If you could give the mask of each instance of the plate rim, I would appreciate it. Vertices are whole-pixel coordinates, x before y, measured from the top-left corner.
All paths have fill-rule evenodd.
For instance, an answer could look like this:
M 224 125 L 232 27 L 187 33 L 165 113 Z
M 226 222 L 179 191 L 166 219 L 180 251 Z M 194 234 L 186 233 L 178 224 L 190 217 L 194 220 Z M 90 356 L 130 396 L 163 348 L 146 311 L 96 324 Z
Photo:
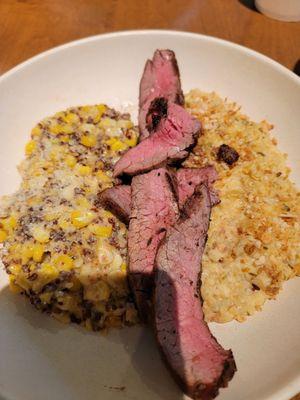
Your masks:
M 283 75 L 291 81 L 300 89 L 300 77 L 286 67 L 275 60 L 257 51 L 242 45 L 235 43 L 231 41 L 204 34 L 178 30 L 158 29 L 144 29 L 136 30 L 122 30 L 98 34 L 74 40 L 52 47 L 25 60 L 0 75 L 0 87 L 4 81 L 23 69 L 38 61 L 65 50 L 69 48 L 75 47 L 98 41 L 114 38 L 130 36 L 145 36 L 149 35 L 158 36 L 162 35 L 196 39 L 200 39 L 204 41 L 221 45 L 228 48 L 234 49 L 245 55 L 249 56 L 253 59 L 268 65 Z M 286 400 L 294 396 L 299 392 L 300 380 L 300 372 L 297 376 L 288 381 L 287 385 L 267 396 L 264 400 Z M 7 393 L 2 392 L 0 395 L 0 400 L 9 400 L 10 398 Z

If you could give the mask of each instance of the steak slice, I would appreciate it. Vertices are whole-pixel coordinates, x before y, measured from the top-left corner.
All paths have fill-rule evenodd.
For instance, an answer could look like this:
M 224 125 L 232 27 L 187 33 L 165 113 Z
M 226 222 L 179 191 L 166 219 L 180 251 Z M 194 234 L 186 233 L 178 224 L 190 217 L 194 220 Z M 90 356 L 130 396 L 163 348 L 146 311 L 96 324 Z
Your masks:
M 212 207 L 220 202 L 218 194 L 212 186 L 213 182 L 217 179 L 217 172 L 213 166 L 207 166 L 199 169 L 180 168 L 176 173 L 169 172 L 170 176 L 174 179 L 173 185 L 177 193 L 177 198 L 180 208 L 182 208 L 187 200 L 192 196 L 197 185 L 207 182 L 209 187 L 209 191 Z M 105 190 L 100 194 L 99 199 L 101 204 L 112 212 L 121 220 L 126 223 L 129 222 L 131 206 L 131 187 L 128 185 L 119 185 Z
M 178 196 L 179 207 L 182 208 L 186 202 L 193 194 L 197 186 L 205 182 L 208 182 L 209 192 L 212 201 L 212 205 L 218 204 L 219 200 L 218 195 L 213 188 L 212 185 L 218 178 L 217 172 L 213 166 L 208 166 L 198 169 L 182 168 L 177 171 L 176 175 Z
M 164 359 L 179 382 L 185 393 L 194 399 L 209 400 L 217 396 L 219 387 L 225 387 L 236 370 L 234 359 L 230 350 L 225 351 L 212 335 L 205 321 L 199 296 L 199 271 L 208 231 L 211 207 L 209 192 L 206 184 L 196 188 L 194 195 L 187 202 L 181 217 L 173 227 L 168 228 L 167 234 L 158 251 L 156 259 L 155 286 L 154 302 L 155 312 L 154 318 L 158 343 Z
M 129 273 L 129 281 L 134 294 L 137 306 L 142 320 L 146 321 L 151 308 L 152 298 L 153 276 L 154 261 L 160 242 L 165 235 L 166 230 L 169 226 L 174 224 L 178 217 L 178 205 L 173 191 L 172 182 L 168 172 L 165 168 L 160 168 L 145 174 L 137 176 L 132 179 L 132 201 L 128 237 Z
M 129 223 L 129 219 L 131 208 L 131 189 L 130 185 L 119 185 L 103 190 L 98 197 L 100 202 L 104 207 L 108 209 L 122 221 L 127 224 Z
M 168 104 L 168 114 L 166 118 L 162 119 L 156 131 L 149 137 L 134 147 L 127 151 L 115 165 L 114 174 L 114 178 L 123 174 L 134 175 L 148 171 L 154 168 L 159 167 L 167 163 L 171 163 L 176 160 L 185 158 L 188 154 L 186 150 L 191 148 L 196 142 L 201 126 L 199 121 L 193 117 L 183 108 L 175 104 Z
M 151 103 L 157 98 L 163 98 L 168 101 L 182 105 L 184 104 L 184 98 L 181 87 L 180 76 L 177 62 L 174 51 L 168 50 L 156 50 L 152 60 L 148 60 L 146 63 L 140 84 L 139 103 L 139 118 L 140 140 L 142 140 L 149 136 L 149 135 L 155 127 L 149 124 L 149 119 L 152 119 L 150 107 Z M 159 112 L 156 116 L 156 127 L 161 117 Z

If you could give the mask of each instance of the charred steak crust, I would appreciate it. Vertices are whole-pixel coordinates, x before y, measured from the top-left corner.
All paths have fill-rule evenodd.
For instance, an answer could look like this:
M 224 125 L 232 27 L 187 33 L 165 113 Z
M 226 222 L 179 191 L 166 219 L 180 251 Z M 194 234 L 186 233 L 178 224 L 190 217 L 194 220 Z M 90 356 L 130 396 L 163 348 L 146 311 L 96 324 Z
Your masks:
M 156 97 L 150 104 L 150 106 L 146 117 L 147 127 L 148 131 L 150 132 L 155 131 L 159 124 L 162 118 L 164 118 L 167 116 L 168 106 L 168 100 L 163 97 Z
M 114 172 L 114 178 L 124 174 L 131 175 L 136 175 L 164 165 L 172 163 L 176 160 L 185 158 L 189 155 L 187 149 L 191 149 L 195 145 L 201 129 L 201 125 L 199 121 L 193 117 L 183 108 L 173 103 L 168 103 L 168 113 L 166 118 L 162 119 L 157 129 L 152 135 L 141 142 L 136 146 L 126 152 L 115 165 Z
M 129 223 L 129 219 L 131 207 L 131 189 L 130 185 L 119 185 L 106 189 L 99 194 L 98 197 L 99 203 L 114 214 L 118 218 L 123 222 L 127 224 Z
M 149 113 L 149 108 L 155 97 L 164 98 L 168 101 L 182 105 L 184 104 L 184 98 L 181 86 L 179 70 L 174 51 L 168 50 L 156 50 L 152 59 L 146 62 L 140 84 L 139 105 L 139 116 L 140 142 L 151 134 L 151 129 L 148 131 L 149 116 L 151 121 L 152 119 Z
M 222 144 L 219 148 L 217 153 L 217 157 L 218 161 L 222 161 L 226 163 L 226 164 L 230 166 L 237 162 L 239 158 L 239 155 L 237 151 L 233 148 L 225 144 Z
M 172 182 L 169 178 L 169 172 L 164 168 L 160 168 L 145 174 L 137 176 L 132 179 L 132 199 L 128 238 L 129 272 L 129 280 L 142 321 L 146 321 L 150 312 L 152 300 L 153 276 L 154 262 L 158 247 L 168 227 L 174 224 L 178 216 L 178 207 L 172 186 Z
M 232 377 L 236 369 L 234 360 L 231 351 L 225 351 L 218 343 L 211 333 L 205 321 L 198 292 L 199 276 L 199 268 L 205 246 L 209 224 L 211 206 L 209 190 L 206 184 L 196 188 L 193 196 L 187 201 L 179 219 L 173 227 L 169 227 L 166 236 L 160 246 L 156 258 L 154 304 L 154 318 L 157 340 L 164 359 L 186 394 L 195 399 L 210 400 L 218 394 L 219 387 L 224 387 Z

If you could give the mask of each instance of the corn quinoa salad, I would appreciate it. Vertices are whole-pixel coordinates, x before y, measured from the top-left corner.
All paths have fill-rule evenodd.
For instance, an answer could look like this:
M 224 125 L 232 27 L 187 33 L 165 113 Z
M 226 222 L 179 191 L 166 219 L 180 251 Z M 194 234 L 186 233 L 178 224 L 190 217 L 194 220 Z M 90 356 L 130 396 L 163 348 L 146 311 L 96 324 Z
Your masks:
M 127 230 L 124 224 L 98 204 L 98 193 L 104 189 L 113 185 L 112 166 L 125 150 L 137 143 L 137 132 L 132 123 L 128 114 L 121 114 L 101 104 L 100 105 L 72 108 L 45 119 L 33 128 L 30 139 L 25 148 L 26 158 L 19 167 L 22 178 L 21 186 L 18 192 L 2 199 L 2 208 L 0 212 L 0 242 L 4 243 L 1 252 L 4 265 L 8 274 L 12 291 L 24 293 L 35 307 L 65 322 L 76 322 L 94 331 L 107 327 L 136 323 L 136 311 L 128 289 L 126 277 Z
M 193 89 L 186 97 L 186 106 L 189 111 L 201 120 L 204 128 L 197 145 L 184 165 L 191 167 L 213 164 L 218 171 L 219 180 L 214 184 L 220 195 L 221 203 L 212 210 L 211 222 L 202 267 L 202 287 L 201 292 L 204 302 L 204 312 L 207 321 L 226 322 L 235 319 L 241 322 L 261 308 L 267 299 L 274 299 L 282 287 L 284 281 L 300 274 L 300 196 L 295 187 L 288 178 L 290 170 L 286 165 L 286 155 L 280 152 L 276 145 L 276 140 L 270 135 L 271 125 L 265 121 L 258 123 L 253 122 L 246 116 L 240 113 L 240 106 L 222 99 L 215 93 L 206 93 Z M 239 160 L 231 166 L 223 162 L 216 162 L 218 147 L 226 143 L 239 153 Z

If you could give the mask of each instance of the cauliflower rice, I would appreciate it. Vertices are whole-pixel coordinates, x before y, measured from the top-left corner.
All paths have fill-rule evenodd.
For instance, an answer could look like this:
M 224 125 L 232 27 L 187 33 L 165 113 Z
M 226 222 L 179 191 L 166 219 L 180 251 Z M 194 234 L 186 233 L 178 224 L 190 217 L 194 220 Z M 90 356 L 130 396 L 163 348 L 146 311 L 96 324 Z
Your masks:
M 300 274 L 299 251 L 300 227 L 299 220 L 300 210 L 299 193 L 288 178 L 290 170 L 286 165 L 286 155 L 280 152 L 276 145 L 276 140 L 270 135 L 271 125 L 265 121 L 254 123 L 246 116 L 240 113 L 240 107 L 221 98 L 215 93 L 206 93 L 193 89 L 186 97 L 186 108 L 202 121 L 204 130 L 196 146 L 184 166 L 189 167 L 202 166 L 208 163 L 215 165 L 220 178 L 214 185 L 220 192 L 221 203 L 213 209 L 202 268 L 202 285 L 201 292 L 204 302 L 204 312 L 207 321 L 226 322 L 233 320 L 243 321 L 262 307 L 266 299 L 274 299 L 282 287 L 284 281 Z M 221 144 L 227 144 L 239 152 L 239 160 L 231 168 L 224 163 L 215 161 L 217 150 Z

